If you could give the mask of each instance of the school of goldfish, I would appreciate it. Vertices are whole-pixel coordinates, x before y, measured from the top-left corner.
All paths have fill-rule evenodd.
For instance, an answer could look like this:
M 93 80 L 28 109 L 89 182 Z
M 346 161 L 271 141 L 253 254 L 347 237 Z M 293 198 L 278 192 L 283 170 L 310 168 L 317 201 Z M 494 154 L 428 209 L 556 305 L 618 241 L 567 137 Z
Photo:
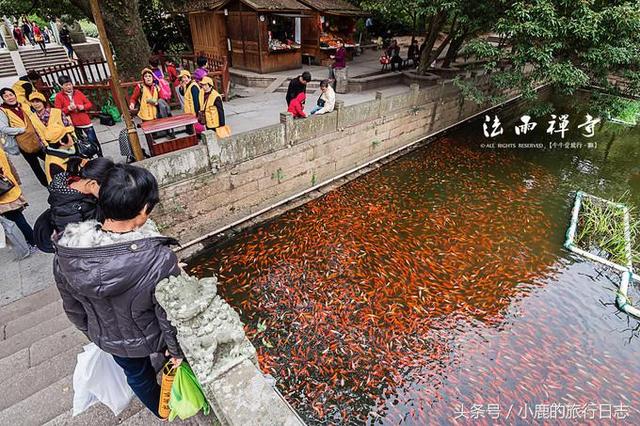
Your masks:
M 247 335 L 257 348 L 261 370 L 276 377 L 279 390 L 309 424 L 393 424 L 492 423 L 486 415 L 476 419 L 455 418 L 456 410 L 476 404 L 500 403 L 505 414 L 522 417 L 524 403 L 615 402 L 637 401 L 640 396 L 640 364 L 610 328 L 622 321 L 597 300 L 607 295 L 605 274 L 595 274 L 592 267 L 568 257 L 560 247 L 567 218 L 557 216 L 566 197 L 551 198 L 559 178 L 546 168 L 516 156 L 484 151 L 465 141 L 445 138 L 434 142 L 275 219 L 214 248 L 192 265 L 190 272 L 200 276 L 218 275 L 220 294 L 241 312 Z M 612 360 L 627 360 L 620 372 Z M 593 336 L 605 336 L 601 344 Z

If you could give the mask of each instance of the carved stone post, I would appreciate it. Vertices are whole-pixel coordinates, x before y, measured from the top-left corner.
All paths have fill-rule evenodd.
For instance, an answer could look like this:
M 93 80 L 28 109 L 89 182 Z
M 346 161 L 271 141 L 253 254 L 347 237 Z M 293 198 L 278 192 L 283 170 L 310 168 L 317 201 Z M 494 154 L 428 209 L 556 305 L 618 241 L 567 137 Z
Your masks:
M 269 385 L 257 367 L 257 358 L 255 349 L 246 337 L 238 313 L 217 294 L 217 279 L 213 277 L 200 279 L 184 275 L 162 280 L 156 288 L 156 299 L 165 310 L 168 318 L 176 328 L 180 345 L 218 419 L 222 425 L 240 425 L 259 424 L 300 426 L 304 424 L 277 391 Z

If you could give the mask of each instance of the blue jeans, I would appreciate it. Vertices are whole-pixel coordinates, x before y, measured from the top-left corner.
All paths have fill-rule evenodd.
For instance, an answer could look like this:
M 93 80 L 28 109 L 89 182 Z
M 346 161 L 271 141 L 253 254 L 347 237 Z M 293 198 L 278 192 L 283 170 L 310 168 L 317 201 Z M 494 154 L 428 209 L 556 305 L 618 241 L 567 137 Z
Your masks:
M 313 115 L 314 114 L 321 109 L 323 108 L 321 107 L 316 105 L 310 112 L 309 115 Z
M 98 148 L 98 157 L 103 157 L 103 154 L 101 146 L 97 138 L 95 131 L 92 125 L 91 127 L 83 128 L 76 127 L 75 131 L 78 138 L 81 138 L 84 134 L 89 142 Z
M 125 358 L 112 355 L 117 364 L 123 369 L 127 378 L 127 382 L 135 394 L 146 407 L 156 416 L 160 418 L 158 410 L 159 410 L 160 394 L 161 388 L 156 379 L 156 373 L 151 362 L 150 357 L 140 358 Z

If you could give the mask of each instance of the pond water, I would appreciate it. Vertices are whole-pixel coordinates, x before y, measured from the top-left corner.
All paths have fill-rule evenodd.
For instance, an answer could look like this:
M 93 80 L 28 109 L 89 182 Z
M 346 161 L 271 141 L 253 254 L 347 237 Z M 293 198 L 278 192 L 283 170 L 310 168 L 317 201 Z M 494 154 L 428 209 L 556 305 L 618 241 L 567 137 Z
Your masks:
M 611 124 L 597 125 L 594 138 L 585 138 L 576 126 L 586 120 L 584 107 L 567 107 L 558 101 L 557 112 L 570 114 L 566 137 L 545 135 L 550 116 L 536 117 L 537 127 L 527 135 L 514 136 L 514 124 L 523 111 L 519 103 L 491 113 L 500 117 L 505 133 L 494 140 L 483 137 L 483 116 L 417 150 L 318 199 L 206 251 L 191 263 L 190 272 L 200 276 L 218 275 L 221 295 L 240 311 L 248 335 L 258 351 L 262 370 L 276 377 L 278 388 L 308 424 L 523 424 L 552 419 L 614 419 L 639 425 L 640 373 L 639 343 L 632 329 L 636 325 L 612 306 L 617 276 L 565 251 L 562 246 L 576 189 L 609 198 L 625 195 L 630 203 L 640 207 L 640 130 Z M 491 149 L 481 144 L 494 143 L 543 143 L 546 149 Z M 583 143 L 583 147 L 551 147 L 548 142 Z

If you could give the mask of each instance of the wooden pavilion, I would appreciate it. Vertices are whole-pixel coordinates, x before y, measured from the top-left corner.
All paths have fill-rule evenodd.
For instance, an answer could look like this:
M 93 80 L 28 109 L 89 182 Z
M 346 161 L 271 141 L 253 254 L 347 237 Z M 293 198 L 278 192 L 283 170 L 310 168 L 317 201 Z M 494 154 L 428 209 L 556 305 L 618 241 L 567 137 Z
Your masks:
M 303 21 L 312 19 L 312 9 L 295 0 L 199 0 L 187 7 L 195 53 L 203 52 L 214 55 L 227 55 L 232 67 L 261 73 L 265 73 L 300 68 L 302 63 L 302 33 Z
M 297 0 L 312 9 L 312 19 L 304 20 L 302 24 L 302 55 L 309 56 L 315 63 L 326 65 L 331 62 L 330 56 L 335 54 L 337 41 L 342 40 L 345 44 L 349 59 L 352 59 L 359 42 L 355 38 L 355 27 L 358 18 L 368 14 L 356 6 L 344 0 Z

